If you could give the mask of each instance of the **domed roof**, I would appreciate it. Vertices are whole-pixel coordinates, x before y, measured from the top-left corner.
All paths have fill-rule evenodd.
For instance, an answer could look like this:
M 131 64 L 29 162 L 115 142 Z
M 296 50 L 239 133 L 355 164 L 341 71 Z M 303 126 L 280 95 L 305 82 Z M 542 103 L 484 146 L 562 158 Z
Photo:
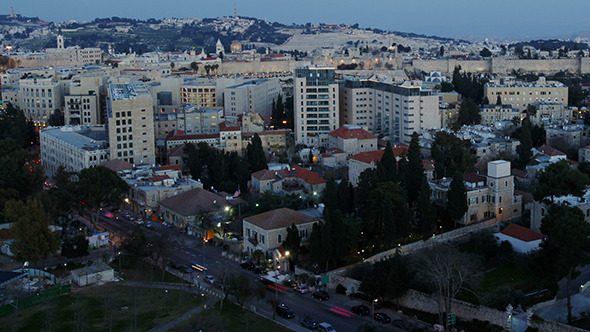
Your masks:
M 231 51 L 234 52 L 241 52 L 242 50 L 242 45 L 237 41 L 233 41 L 230 47 Z

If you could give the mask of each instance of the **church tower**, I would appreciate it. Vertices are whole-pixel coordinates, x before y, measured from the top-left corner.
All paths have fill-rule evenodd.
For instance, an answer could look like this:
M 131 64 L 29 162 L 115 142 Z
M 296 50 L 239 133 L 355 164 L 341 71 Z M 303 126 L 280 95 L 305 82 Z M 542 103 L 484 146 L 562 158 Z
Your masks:
M 216 44 L 216 54 L 219 55 L 221 53 L 225 53 L 225 50 L 223 45 L 219 39 L 218 40 Z
M 57 38 L 57 48 L 60 49 L 64 49 L 64 39 L 62 35 L 58 35 Z

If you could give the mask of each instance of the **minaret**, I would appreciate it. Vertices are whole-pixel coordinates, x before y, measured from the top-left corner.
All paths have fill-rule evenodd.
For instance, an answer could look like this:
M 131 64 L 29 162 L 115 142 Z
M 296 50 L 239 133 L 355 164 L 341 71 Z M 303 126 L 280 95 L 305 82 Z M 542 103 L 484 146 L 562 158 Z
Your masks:
M 237 18 L 238 17 L 237 12 L 237 5 L 234 5 L 234 18 Z
M 57 48 L 60 49 L 64 49 L 64 40 L 63 35 L 58 35 L 57 38 Z

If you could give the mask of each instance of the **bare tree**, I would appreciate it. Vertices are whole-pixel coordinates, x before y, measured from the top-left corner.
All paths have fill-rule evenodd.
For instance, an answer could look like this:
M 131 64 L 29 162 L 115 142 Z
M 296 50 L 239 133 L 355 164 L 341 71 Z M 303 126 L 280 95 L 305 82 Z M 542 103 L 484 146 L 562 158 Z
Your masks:
M 452 303 L 458 293 L 463 289 L 475 284 L 478 279 L 477 273 L 479 265 L 478 259 L 471 255 L 462 253 L 455 249 L 446 245 L 440 245 L 423 250 L 416 255 L 415 267 L 417 271 L 417 276 L 424 279 L 424 281 L 433 286 L 436 293 L 439 312 L 439 322 L 447 327 L 447 321 L 442 313 L 448 314 L 452 312 Z

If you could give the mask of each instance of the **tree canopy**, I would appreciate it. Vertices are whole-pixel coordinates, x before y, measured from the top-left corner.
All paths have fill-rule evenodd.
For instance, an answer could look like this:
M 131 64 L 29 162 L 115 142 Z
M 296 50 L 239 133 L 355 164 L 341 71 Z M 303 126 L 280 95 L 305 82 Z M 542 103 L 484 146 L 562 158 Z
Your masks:
M 432 157 L 434 161 L 435 169 L 435 177 L 440 178 L 453 176 L 457 172 L 462 174 L 472 170 L 476 162 L 477 158 L 471 151 L 471 142 L 467 140 L 462 140 L 456 137 L 454 134 L 442 131 L 435 134 L 435 140 L 432 146 Z
M 118 174 L 103 166 L 83 169 L 78 175 L 79 181 L 78 180 L 79 197 L 85 206 L 95 212 L 93 215 L 93 222 L 98 221 L 98 214 L 101 207 L 113 205 L 119 205 L 124 197 L 129 193 L 129 185 L 118 176 Z
M 588 177 L 570 166 L 567 160 L 562 160 L 551 164 L 537 174 L 538 185 L 534 193 L 534 199 L 538 201 L 546 200 L 553 202 L 554 198 L 567 195 L 582 196 L 586 188 L 590 183 L 590 181 Z

